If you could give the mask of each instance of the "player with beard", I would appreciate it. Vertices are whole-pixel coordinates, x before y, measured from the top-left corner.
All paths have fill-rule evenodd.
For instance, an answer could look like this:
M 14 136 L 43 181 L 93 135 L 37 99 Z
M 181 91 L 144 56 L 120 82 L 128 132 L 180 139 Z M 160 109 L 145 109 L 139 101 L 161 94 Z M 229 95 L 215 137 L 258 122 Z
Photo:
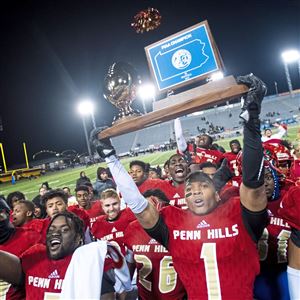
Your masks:
M 171 300 L 175 299 L 179 300 L 184 298 L 186 294 L 185 290 L 173 266 L 172 258 L 166 248 L 160 244 L 146 233 L 140 223 L 136 220 L 129 224 L 125 231 L 124 240 L 125 245 L 133 252 L 134 260 L 137 271 L 137 282 L 139 299 L 144 300 L 152 299 L 159 300 Z M 161 200 L 153 197 L 158 190 L 150 190 L 144 193 L 145 198 L 147 198 L 150 204 L 156 207 L 161 207 Z M 161 198 L 165 197 L 162 193 Z M 164 201 L 163 206 L 167 205 Z
M 69 210 L 72 211 L 75 209 L 81 209 L 85 211 L 88 214 L 90 223 L 90 227 L 92 227 L 94 223 L 97 219 L 99 216 L 104 215 L 103 208 L 102 210 L 101 202 L 98 200 L 91 202 L 90 196 L 89 198 L 90 192 L 89 187 L 82 185 L 75 188 L 76 195 L 76 199 L 78 204 L 70 206 L 69 205 Z
M 134 215 L 128 207 L 121 211 L 121 202 L 118 194 L 115 189 L 106 189 L 101 194 L 101 198 L 102 208 L 105 214 L 105 215 L 99 217 L 95 222 L 91 230 L 94 237 L 100 240 L 108 241 L 116 243 L 120 248 L 121 252 L 125 257 L 126 253 L 126 249 L 124 243 L 124 232 L 127 227 L 132 221 L 136 220 Z M 119 299 L 125 299 L 126 295 L 123 288 L 120 288 L 120 282 L 117 280 L 116 284 L 112 289 L 117 292 Z
M 39 242 L 41 238 L 40 234 L 33 230 L 31 230 L 25 227 L 14 227 L 9 221 L 9 213 L 10 209 L 3 198 L 0 198 L 0 250 L 5 251 L 18 257 L 19 257 L 28 249 L 33 245 Z M 1 280 L 0 281 L 0 299 L 15 300 L 20 300 L 25 298 L 25 290 L 9 284 Z
M 265 161 L 265 178 L 264 182 L 268 203 L 267 207 L 270 219 L 268 225 L 265 229 L 258 243 L 261 269 L 260 274 L 257 276 L 254 287 L 254 294 L 255 298 L 263 300 L 270 300 L 274 299 L 283 300 L 288 300 L 289 298 L 288 286 L 286 270 L 287 268 L 287 261 L 288 241 L 291 233 L 291 229 L 287 222 L 286 223 L 278 213 L 278 211 L 281 202 L 286 192 L 280 189 L 279 179 L 276 171 L 269 161 Z
M 47 232 L 47 240 L 46 245 L 42 244 L 37 244 L 29 249 L 19 258 L 4 251 L 0 251 L 0 277 L 10 283 L 16 286 L 21 286 L 25 285 L 26 293 L 26 299 L 46 299 L 51 296 L 53 300 L 55 296 L 59 297 L 64 277 L 72 255 L 76 248 L 83 244 L 84 237 L 83 222 L 75 215 L 68 212 L 64 212 L 53 217 L 49 225 Z
M 102 192 L 101 195 L 102 208 L 105 214 L 97 219 L 93 226 L 91 231 L 94 237 L 101 240 L 111 241 L 115 241 L 120 247 L 122 251 L 123 255 L 125 255 L 124 238 L 124 232 L 129 223 L 136 219 L 134 215 L 128 207 L 121 211 L 121 202 L 118 193 L 113 189 L 107 189 Z
M 98 140 L 99 129 L 93 130 L 91 137 L 93 145 L 101 157 L 105 158 L 124 200 L 134 213 L 142 226 L 150 236 L 158 241 L 168 249 L 173 258 L 174 266 L 187 291 L 189 300 L 204 299 L 235 299 L 252 300 L 254 280 L 259 271 L 259 263 L 256 245 L 267 222 L 267 213 L 266 208 L 267 202 L 264 185 L 263 150 L 261 143 L 260 124 L 259 116 L 261 109 L 261 103 L 266 91 L 266 87 L 262 81 L 251 74 L 237 78 L 239 83 L 246 84 L 249 88 L 240 116 L 244 119 L 244 150 L 243 171 L 243 183 L 240 189 L 240 197 L 235 198 L 220 205 L 220 199 L 211 179 L 205 174 L 200 172 L 191 173 L 186 179 L 185 186 L 185 196 L 188 208 L 184 210 L 169 206 L 159 212 L 141 195 L 124 168 L 115 155 L 115 151 L 108 140 Z
M 66 272 L 74 252 L 79 247 L 84 243 L 84 228 L 82 220 L 72 213 L 68 212 L 56 214 L 51 221 L 47 230 L 47 240 L 46 245 L 42 244 L 36 244 L 22 254 L 21 259 L 4 251 L 0 251 L 0 278 L 16 286 L 25 286 L 26 294 L 26 299 L 59 299 L 59 295 L 61 291 Z M 99 290 L 102 294 L 107 294 L 106 288 L 108 278 L 104 272 L 115 267 L 120 267 L 122 263 L 120 260 L 120 255 L 115 248 L 113 253 L 119 257 L 115 259 L 110 256 L 110 252 L 102 254 L 104 267 L 102 275 L 102 289 L 99 285 Z M 88 284 L 98 284 L 90 280 Z M 102 272 L 99 265 L 99 272 Z M 90 289 L 86 285 L 85 289 Z M 77 259 L 85 259 L 80 257 Z M 81 270 L 86 272 L 89 270 Z M 88 245 L 83 247 L 90 247 Z

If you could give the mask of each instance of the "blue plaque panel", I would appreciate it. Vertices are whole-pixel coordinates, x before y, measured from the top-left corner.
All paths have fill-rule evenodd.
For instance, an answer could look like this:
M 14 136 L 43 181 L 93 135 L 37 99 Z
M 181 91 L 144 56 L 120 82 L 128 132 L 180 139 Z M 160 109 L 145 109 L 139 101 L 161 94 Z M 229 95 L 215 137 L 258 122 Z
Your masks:
M 150 68 L 160 91 L 177 87 L 188 83 L 196 78 L 202 78 L 207 77 L 211 73 L 221 69 L 221 61 L 218 55 L 218 52 L 211 35 L 209 29 L 207 22 L 205 21 L 171 36 L 163 40 L 149 46 L 145 48 Z

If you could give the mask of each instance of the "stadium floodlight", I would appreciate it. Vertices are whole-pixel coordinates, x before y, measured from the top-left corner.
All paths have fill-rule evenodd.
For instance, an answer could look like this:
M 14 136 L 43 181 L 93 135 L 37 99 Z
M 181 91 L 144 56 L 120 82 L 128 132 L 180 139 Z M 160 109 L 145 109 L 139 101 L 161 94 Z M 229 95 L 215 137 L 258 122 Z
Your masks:
M 94 107 L 93 102 L 89 99 L 82 99 L 80 103 L 78 105 L 78 111 L 81 115 L 85 116 L 86 115 L 90 115 L 92 119 L 93 127 L 94 128 L 96 128 L 96 125 L 94 115 Z
M 299 64 L 300 59 L 300 54 L 298 50 L 292 49 L 290 50 L 285 51 L 281 54 L 284 64 L 286 79 L 287 81 L 290 94 L 293 96 L 292 92 L 293 90 L 290 74 L 289 73 L 288 64 L 298 61 L 299 65 L 300 67 L 300 63 Z
M 155 102 L 155 88 L 153 84 L 147 83 L 148 84 L 143 84 L 139 86 L 137 93 L 138 95 L 142 100 L 143 105 L 144 113 L 147 113 L 145 102 L 146 101 L 153 100 L 151 101 Z
M 218 71 L 218 72 L 213 73 L 211 76 L 208 80 L 209 81 L 216 81 L 221 79 L 224 78 L 224 73 L 222 71 Z
M 90 100 L 84 99 L 86 100 L 82 100 L 78 105 L 77 109 L 82 118 L 82 120 L 84 131 L 87 147 L 89 156 L 91 157 L 91 150 L 88 137 L 86 125 L 85 120 L 85 116 L 90 115 L 92 119 L 94 129 L 96 126 L 94 118 L 94 108 L 93 104 Z
M 290 64 L 288 63 L 292 63 L 300 60 L 300 52 L 298 50 L 292 49 L 293 50 L 289 50 L 282 52 L 282 54 L 281 55 L 284 62 Z

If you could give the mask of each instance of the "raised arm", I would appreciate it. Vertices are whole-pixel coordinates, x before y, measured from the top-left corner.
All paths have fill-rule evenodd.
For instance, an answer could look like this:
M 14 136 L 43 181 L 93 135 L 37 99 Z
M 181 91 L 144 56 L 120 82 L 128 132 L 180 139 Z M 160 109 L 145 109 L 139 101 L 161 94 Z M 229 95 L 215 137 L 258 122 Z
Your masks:
M 140 192 L 131 177 L 120 162 L 114 154 L 109 156 L 105 158 L 105 162 L 106 161 L 118 188 L 120 191 L 125 202 L 129 207 L 135 215 L 143 228 L 149 229 L 155 226 L 158 221 L 159 214 L 156 208 L 147 201 Z
M 16 256 L 7 252 L 3 251 L 0 250 L 0 279 L 12 284 L 13 285 L 22 285 L 24 279 L 20 259 Z
M 267 213 L 266 209 L 267 201 L 264 185 L 264 166 L 263 149 L 261 141 L 260 124 L 259 116 L 261 109 L 261 103 L 266 92 L 266 87 L 263 82 L 252 74 L 249 75 L 238 77 L 238 82 L 246 85 L 249 87 L 249 91 L 246 95 L 240 116 L 244 121 L 244 138 L 242 167 L 243 181 L 240 188 L 240 198 L 242 206 L 243 221 L 251 237 L 256 241 L 260 238 L 263 230 L 267 223 Z
M 115 154 L 115 150 L 111 144 L 110 139 L 98 140 L 98 134 L 102 131 L 102 127 L 97 129 L 94 129 L 91 133 L 91 143 L 101 157 L 104 158 L 120 191 L 125 202 L 135 215 L 143 228 L 148 229 L 153 228 L 157 223 L 159 218 L 159 214 L 156 208 L 147 201 L 139 191 L 136 185 Z

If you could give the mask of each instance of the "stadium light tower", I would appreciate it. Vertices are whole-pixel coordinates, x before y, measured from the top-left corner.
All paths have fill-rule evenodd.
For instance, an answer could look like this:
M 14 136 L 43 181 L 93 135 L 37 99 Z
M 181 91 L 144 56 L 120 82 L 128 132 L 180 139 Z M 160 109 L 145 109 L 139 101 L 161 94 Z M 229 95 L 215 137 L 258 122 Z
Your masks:
M 92 116 L 93 126 L 95 128 L 96 128 L 95 119 L 94 121 L 93 112 L 93 106 L 92 102 L 88 101 L 89 100 L 84 100 L 78 104 L 78 111 L 82 118 L 82 120 L 85 136 L 88 152 L 88 153 L 91 158 L 91 151 L 88 137 L 86 125 L 85 120 L 85 116 L 90 115 Z
M 78 107 L 78 109 L 81 115 L 90 115 L 92 120 L 93 128 L 97 128 L 94 115 L 94 107 L 93 102 L 89 99 L 82 99 L 79 104 Z
M 291 78 L 289 73 L 288 64 L 298 61 L 299 64 L 300 58 L 300 54 L 298 50 L 294 50 L 294 49 L 292 50 L 288 50 L 281 53 L 283 54 L 281 54 L 284 64 L 286 79 L 287 81 L 290 94 L 292 95 L 293 88 L 292 85 Z
M 149 84 L 144 84 L 139 87 L 137 92 L 138 96 L 142 99 L 144 113 L 146 114 L 147 112 L 145 102 L 151 100 L 154 102 L 155 102 L 155 88 L 153 84 L 147 83 Z

